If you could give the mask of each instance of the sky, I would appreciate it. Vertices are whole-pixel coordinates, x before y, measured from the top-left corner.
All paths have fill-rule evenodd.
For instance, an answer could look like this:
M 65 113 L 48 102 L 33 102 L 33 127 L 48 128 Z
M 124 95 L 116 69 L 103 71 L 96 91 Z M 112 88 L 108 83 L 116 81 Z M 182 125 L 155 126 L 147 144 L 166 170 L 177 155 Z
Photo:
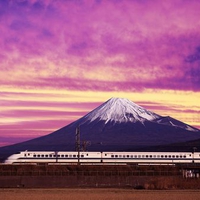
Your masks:
M 13 144 L 48 134 L 80 118 L 104 102 L 113 97 L 127 98 L 147 109 L 163 116 L 170 116 L 200 129 L 200 19 L 200 0 L 194 0 L 0 0 L 0 146 Z

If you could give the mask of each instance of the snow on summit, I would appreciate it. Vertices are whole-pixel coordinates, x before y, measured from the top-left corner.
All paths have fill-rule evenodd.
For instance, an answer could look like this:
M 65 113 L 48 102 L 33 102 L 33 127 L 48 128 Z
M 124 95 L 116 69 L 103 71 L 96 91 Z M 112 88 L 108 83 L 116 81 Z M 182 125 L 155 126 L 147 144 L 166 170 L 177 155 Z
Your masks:
M 131 121 L 129 122 L 134 122 L 138 121 L 143 122 L 146 120 L 153 120 L 159 118 L 160 116 L 143 108 L 140 106 L 125 98 L 112 98 L 107 101 L 83 117 L 86 120 L 92 121 L 97 120 L 104 120 L 106 124 L 109 121 L 122 122 L 126 122 Z

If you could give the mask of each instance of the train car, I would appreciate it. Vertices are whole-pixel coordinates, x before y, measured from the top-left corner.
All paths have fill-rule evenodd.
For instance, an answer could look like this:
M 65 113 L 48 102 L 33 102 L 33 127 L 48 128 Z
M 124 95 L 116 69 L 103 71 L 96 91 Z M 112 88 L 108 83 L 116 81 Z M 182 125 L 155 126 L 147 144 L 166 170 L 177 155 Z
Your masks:
M 117 162 L 124 163 L 146 163 L 150 164 L 154 163 L 166 164 L 185 163 L 191 163 L 195 160 L 194 159 L 193 153 L 183 152 L 103 152 L 102 155 L 102 162 L 107 163 L 119 163 Z
M 58 151 L 60 152 L 48 151 L 23 151 L 12 155 L 7 158 L 4 163 L 6 164 L 21 163 L 77 163 L 79 159 L 79 162 L 88 162 L 92 163 L 101 162 L 101 152 L 80 152 L 79 156 L 78 157 L 78 152 L 66 152 Z

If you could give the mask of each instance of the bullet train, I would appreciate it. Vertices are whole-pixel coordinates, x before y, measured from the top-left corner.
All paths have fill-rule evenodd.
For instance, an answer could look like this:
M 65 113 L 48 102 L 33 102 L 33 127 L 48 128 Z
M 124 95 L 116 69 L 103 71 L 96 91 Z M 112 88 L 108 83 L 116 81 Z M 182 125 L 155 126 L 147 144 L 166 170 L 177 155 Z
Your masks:
M 195 163 L 200 163 L 200 152 L 78 152 L 54 151 L 22 151 L 8 157 L 4 163 L 7 164 L 22 163 L 20 164 L 30 163 L 34 164 L 43 163 L 76 163 L 80 162 L 81 164 L 88 163 L 94 164 L 96 163 L 107 164 L 111 163 L 120 164 L 124 163 L 125 164 L 131 163 L 140 164 L 162 164 Z

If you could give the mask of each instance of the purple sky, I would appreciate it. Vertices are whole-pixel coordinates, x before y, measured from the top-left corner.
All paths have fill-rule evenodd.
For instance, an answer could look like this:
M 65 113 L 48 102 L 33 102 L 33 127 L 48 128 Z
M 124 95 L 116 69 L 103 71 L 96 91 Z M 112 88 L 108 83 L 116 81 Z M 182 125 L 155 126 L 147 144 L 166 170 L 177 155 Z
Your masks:
M 0 120 L 0 146 L 17 142 L 49 133 L 79 118 L 113 96 L 125 97 L 161 115 L 169 115 L 192 125 L 200 127 L 200 70 L 200 0 L 194 0 L 81 0 L 0 0 Z

